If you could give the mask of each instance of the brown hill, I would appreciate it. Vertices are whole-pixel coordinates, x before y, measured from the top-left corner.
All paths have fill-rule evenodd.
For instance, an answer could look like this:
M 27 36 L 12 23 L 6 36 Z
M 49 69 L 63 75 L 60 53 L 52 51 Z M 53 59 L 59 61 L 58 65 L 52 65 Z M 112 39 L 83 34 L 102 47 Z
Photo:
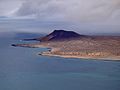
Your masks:
M 26 40 L 32 40 L 43 41 L 41 42 L 46 41 L 54 41 L 63 40 L 70 39 L 74 38 L 83 37 L 86 35 L 81 35 L 73 31 L 57 30 L 54 30 L 53 32 L 43 37 L 31 39 L 23 39 Z

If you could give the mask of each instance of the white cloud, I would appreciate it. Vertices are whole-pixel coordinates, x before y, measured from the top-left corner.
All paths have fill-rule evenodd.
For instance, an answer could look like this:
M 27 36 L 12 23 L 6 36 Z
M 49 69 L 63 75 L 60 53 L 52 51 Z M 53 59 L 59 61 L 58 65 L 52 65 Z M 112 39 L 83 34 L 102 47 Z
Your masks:
M 45 20 L 43 19 L 52 20 L 65 20 L 70 21 L 87 22 L 97 22 L 95 21 L 102 22 L 109 21 L 111 20 L 115 22 L 119 20 L 120 20 L 120 0 L 26 0 L 21 6 L 15 13 L 18 16 L 33 16 Z
M 60 20 L 67 21 L 84 22 L 106 22 L 104 21 L 113 22 L 119 22 L 120 20 L 120 0 L 0 0 L 0 16 L 5 16 L 22 17 L 31 17 L 38 18 L 41 20 L 45 20 L 62 21 Z
M 22 0 L 0 0 L 0 16 L 7 16 L 12 12 L 18 8 L 19 8 L 22 3 Z
M 35 19 L 39 21 L 50 22 L 54 22 L 55 24 L 45 25 L 44 24 L 43 27 L 48 29 L 45 31 L 48 31 L 54 29 L 63 29 L 74 30 L 82 32 L 120 32 L 120 0 L 0 0 L 0 16 L 9 16 L 13 19 L 14 18 L 18 19 L 33 18 L 37 18 Z M 32 23 L 36 28 L 36 24 L 39 26 L 40 25 L 42 25 L 41 23 L 37 24 L 38 23 Z M 24 26 L 24 22 L 22 22 L 23 24 L 23 26 L 17 27 L 17 29 L 22 27 Z M 14 27 L 15 27 L 15 23 L 9 26 Z M 28 21 L 26 26 L 31 26 L 31 24 L 29 25 Z M 60 22 L 58 23 L 63 22 L 62 24 L 56 24 L 56 23 Z M 19 30 L 23 30 L 24 32 L 24 28 Z M 30 31 L 30 29 L 27 29 L 27 31 Z M 18 24 L 16 25 L 22 25 L 20 24 L 22 23 Z M 16 22 L 20 22 L 19 20 Z M 11 21 L 8 22 L 11 23 Z M 38 31 L 38 30 L 39 29 L 35 30 Z M 5 26 L 6 28 L 6 23 Z M 32 22 L 34 22 L 33 20 Z M 15 29 L 16 31 L 16 28 Z

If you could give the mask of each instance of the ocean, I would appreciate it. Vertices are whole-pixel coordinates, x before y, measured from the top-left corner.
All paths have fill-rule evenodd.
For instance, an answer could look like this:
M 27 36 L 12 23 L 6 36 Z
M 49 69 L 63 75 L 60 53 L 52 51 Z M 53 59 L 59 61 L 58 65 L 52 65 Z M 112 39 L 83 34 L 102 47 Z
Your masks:
M 23 38 L 20 36 L 16 36 L 16 34 L 7 34 L 7 36 L 4 32 L 4 36 L 2 33 L 0 36 L 0 90 L 120 90 L 120 61 L 107 61 L 99 60 L 79 59 L 55 57 L 41 56 L 37 53 L 47 50 L 46 48 L 28 48 L 16 47 L 12 47 L 11 44 L 16 43 L 23 43 L 17 38 Z

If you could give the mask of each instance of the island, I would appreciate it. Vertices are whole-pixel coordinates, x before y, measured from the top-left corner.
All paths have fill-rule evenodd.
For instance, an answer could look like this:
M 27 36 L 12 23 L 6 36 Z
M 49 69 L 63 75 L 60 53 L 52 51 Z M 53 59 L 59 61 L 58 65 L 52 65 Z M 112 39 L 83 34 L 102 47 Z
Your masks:
M 39 43 L 27 44 L 12 44 L 12 46 L 19 47 L 25 47 L 36 48 L 40 48 L 44 47 L 49 48 L 48 51 L 43 52 L 39 53 L 39 55 L 52 56 L 57 56 L 67 58 L 82 58 L 89 59 L 106 60 L 120 60 L 120 36 L 107 36 L 83 35 L 77 33 L 73 31 L 58 30 L 54 30 L 53 32 L 45 36 L 31 39 L 23 39 L 26 40 L 35 40 L 40 41 Z

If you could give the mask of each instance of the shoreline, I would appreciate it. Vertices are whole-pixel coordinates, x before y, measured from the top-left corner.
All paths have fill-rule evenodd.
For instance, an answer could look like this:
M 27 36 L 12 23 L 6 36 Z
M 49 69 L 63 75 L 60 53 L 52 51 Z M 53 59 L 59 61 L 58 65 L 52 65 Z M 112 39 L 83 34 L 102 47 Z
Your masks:
M 97 57 L 93 57 L 81 56 L 76 56 L 64 55 L 50 54 L 39 54 L 37 55 L 45 56 L 56 57 L 69 58 L 82 59 L 86 59 L 97 60 L 110 61 L 120 61 L 120 59 L 111 57 L 112 58 L 108 57 L 104 58 L 99 57 L 101 58 Z
M 79 54 L 77 55 L 71 55 L 67 54 L 66 56 L 66 53 L 61 55 L 61 54 L 56 54 L 56 50 L 57 52 L 58 53 L 62 51 L 60 51 L 60 47 L 58 48 L 52 47 L 45 44 L 42 44 L 39 43 L 35 44 L 16 44 L 15 47 L 17 46 L 22 47 L 36 48 L 45 48 L 49 50 L 39 53 L 38 54 L 38 55 L 45 56 L 56 57 L 69 58 L 83 59 L 91 59 L 95 60 L 93 59 L 97 60 L 101 60 L 105 61 L 103 60 L 108 61 L 120 61 L 120 56 L 105 56 L 103 57 L 99 55 L 100 56 L 94 56 L 96 55 L 92 56 L 84 55 L 80 56 Z
M 106 57 L 108 56 L 104 57 L 96 56 L 97 57 L 93 56 L 95 57 L 89 56 L 84 56 L 76 55 L 78 56 L 74 55 L 70 56 L 72 55 L 64 55 L 52 54 L 52 52 L 56 51 L 53 49 L 57 49 L 52 47 L 50 48 L 49 46 L 50 52 L 48 49 L 47 53 L 45 52 L 38 53 L 38 55 L 45 56 L 56 57 L 69 58 L 82 59 L 91 59 L 95 60 L 93 59 L 97 60 L 110 61 L 120 61 L 120 57 L 115 56 L 117 57 Z M 45 45 L 44 48 L 46 48 Z M 48 52 L 49 52 L 49 53 L 48 54 Z
M 38 48 L 45 48 L 49 50 L 41 52 L 42 53 L 38 55 L 49 56 L 54 56 L 68 58 L 76 58 L 89 59 L 110 60 L 116 60 L 116 61 L 120 60 L 120 37 L 116 38 L 112 37 L 113 38 L 105 37 L 107 38 L 101 37 L 91 37 L 93 36 L 89 37 L 80 38 L 72 39 L 67 39 L 62 41 L 60 40 L 52 41 L 48 41 L 30 44 L 12 44 L 12 46 L 17 47 L 21 47 Z

